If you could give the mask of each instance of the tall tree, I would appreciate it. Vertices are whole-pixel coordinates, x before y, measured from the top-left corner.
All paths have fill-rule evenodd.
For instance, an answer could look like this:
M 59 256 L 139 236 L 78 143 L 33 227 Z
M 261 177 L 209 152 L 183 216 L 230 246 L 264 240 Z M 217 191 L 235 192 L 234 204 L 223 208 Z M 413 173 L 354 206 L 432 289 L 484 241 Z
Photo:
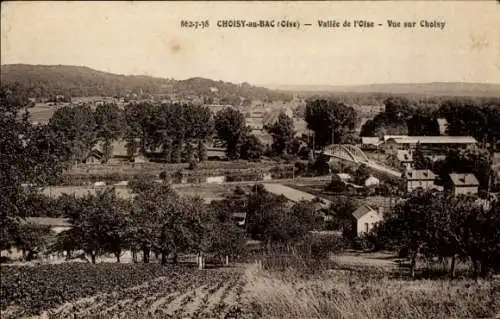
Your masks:
M 69 232 L 71 237 L 77 239 L 77 244 L 75 248 L 81 249 L 90 256 L 92 263 L 95 263 L 98 256 L 107 251 L 114 253 L 118 262 L 122 250 L 126 248 L 127 232 L 129 218 L 127 217 L 129 213 L 124 203 L 116 197 L 115 189 L 107 189 L 94 195 L 90 194 L 79 199 L 73 197 L 74 203 L 69 203 L 73 210 L 68 212 L 68 217 L 72 226 Z
M 431 110 L 423 107 L 418 107 L 415 112 L 407 121 L 408 131 L 408 135 L 415 136 L 439 136 L 440 134 L 439 125 L 435 116 Z
M 81 161 L 90 149 L 96 142 L 96 125 L 92 110 L 89 106 L 66 106 L 56 110 L 49 122 L 49 126 L 52 131 L 56 132 L 62 136 L 62 142 L 68 145 L 72 153 L 73 160 L 77 161 Z
M 420 143 L 418 143 L 413 154 L 413 164 L 414 168 L 418 170 L 423 169 L 432 169 L 433 165 L 432 160 L 425 156 L 423 152 L 422 147 Z
M 116 104 L 106 104 L 97 106 L 97 107 L 94 113 L 96 125 L 96 136 L 103 144 L 103 151 L 106 162 L 111 157 L 112 149 L 112 141 L 116 140 L 121 137 L 125 129 L 125 123 L 123 115 L 121 111 Z
M 314 131 L 314 136 L 315 142 L 318 147 L 323 148 L 327 145 L 333 143 L 343 143 L 345 138 L 355 127 L 357 119 L 356 113 L 354 109 L 342 103 L 335 102 L 331 100 L 317 99 L 319 100 L 308 101 L 306 107 L 306 113 L 305 118 L 308 128 Z
M 246 134 L 241 136 L 239 144 L 239 152 L 240 158 L 250 160 L 258 160 L 263 156 L 264 152 L 264 146 L 257 137 L 253 134 Z
M 272 147 L 274 152 L 280 155 L 284 155 L 291 151 L 291 147 L 295 136 L 294 125 L 293 120 L 284 113 L 283 112 L 279 114 L 277 122 L 276 122 L 267 128 L 269 132 L 273 138 L 273 142 Z
M 248 128 L 247 128 L 244 115 L 240 112 L 231 108 L 227 108 L 220 111 L 215 115 L 215 121 L 214 119 L 216 133 L 219 139 L 223 140 L 227 148 L 227 154 L 230 159 L 240 158 L 240 147 L 242 138 L 248 134 Z
M 14 246 L 22 252 L 23 259 L 29 261 L 33 259 L 35 255 L 43 250 L 48 246 L 51 236 L 53 235 L 50 226 L 41 225 L 30 223 L 20 223 L 18 226 L 18 230 L 14 239 Z
M 256 185 L 249 197 L 246 207 L 247 217 L 247 224 L 246 228 L 250 236 L 256 239 L 263 240 L 269 246 L 273 244 L 290 244 L 302 240 L 315 226 L 316 217 L 313 207 L 310 203 L 298 203 L 295 207 L 290 207 L 288 200 L 283 196 L 277 196 L 266 191 L 262 185 Z
M 31 104 L 26 97 L 19 94 L 17 87 L 11 87 L 1 86 L 0 91 L 0 216 L 0 248 L 7 249 L 13 244 L 13 235 L 15 235 L 19 219 L 25 216 L 26 212 L 22 205 L 26 202 L 26 193 L 21 184 L 25 183 L 35 183 L 39 185 L 44 185 L 57 179 L 66 166 L 67 149 L 57 133 L 43 126 L 34 127 L 30 124 L 28 110 Z

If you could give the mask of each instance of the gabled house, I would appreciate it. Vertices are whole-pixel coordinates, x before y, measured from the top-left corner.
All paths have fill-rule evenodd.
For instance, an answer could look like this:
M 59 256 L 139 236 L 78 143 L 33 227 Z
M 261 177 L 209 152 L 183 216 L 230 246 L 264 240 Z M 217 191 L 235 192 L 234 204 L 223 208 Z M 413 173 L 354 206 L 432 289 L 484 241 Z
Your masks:
M 92 150 L 88 152 L 83 161 L 86 164 L 101 164 L 104 160 L 104 154 L 100 151 L 96 149 L 92 149 Z
M 407 192 L 411 192 L 416 189 L 421 188 L 424 190 L 427 190 L 435 188 L 434 184 L 436 176 L 432 171 L 428 170 L 411 170 L 405 172 L 403 176 L 406 183 L 407 188 Z
M 384 216 L 383 215 L 383 209 L 381 206 L 377 211 L 368 205 L 364 204 L 358 208 L 352 213 L 353 225 L 353 230 L 356 236 L 360 236 L 372 230 L 375 224 L 383 220 Z
M 479 182 L 473 173 L 450 173 L 449 178 L 447 190 L 454 195 L 466 194 L 471 195 L 478 194 Z

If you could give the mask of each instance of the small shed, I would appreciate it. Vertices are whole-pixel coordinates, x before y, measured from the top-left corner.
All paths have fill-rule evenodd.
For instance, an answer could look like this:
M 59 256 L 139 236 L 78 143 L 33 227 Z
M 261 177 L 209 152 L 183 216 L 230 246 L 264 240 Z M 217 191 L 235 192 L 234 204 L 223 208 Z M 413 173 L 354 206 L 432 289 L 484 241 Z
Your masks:
M 384 209 L 380 208 L 376 210 L 369 206 L 365 204 L 358 208 L 352 213 L 353 221 L 353 231 L 355 231 L 356 235 L 360 236 L 372 230 L 375 224 L 383 220 L 383 210 Z

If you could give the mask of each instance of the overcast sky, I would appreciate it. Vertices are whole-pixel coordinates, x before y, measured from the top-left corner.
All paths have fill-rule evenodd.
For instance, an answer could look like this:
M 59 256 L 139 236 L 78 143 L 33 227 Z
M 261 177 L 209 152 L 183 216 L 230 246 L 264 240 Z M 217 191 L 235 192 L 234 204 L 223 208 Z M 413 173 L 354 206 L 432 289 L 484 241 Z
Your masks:
M 193 3 L 128 2 L 114 3 L 24 2 L 2 2 L 1 23 L 1 63 L 55 64 L 82 65 L 105 71 L 124 74 L 140 74 L 181 79 L 198 76 L 227 81 L 258 84 L 307 85 L 342 85 L 380 83 L 454 81 L 500 83 L 500 6 L 497 1 L 481 2 L 354 2 L 276 3 Z M 386 27 L 371 29 L 319 29 L 317 19 L 355 20 L 360 19 L 386 24 L 387 18 L 402 21 L 438 20 L 446 23 L 444 29 L 390 29 Z M 302 23 L 312 23 L 311 27 L 301 26 L 300 30 L 288 29 L 217 29 L 217 21 L 224 19 L 254 19 L 297 20 Z M 209 19 L 210 27 L 204 30 L 180 29 L 181 19 Z

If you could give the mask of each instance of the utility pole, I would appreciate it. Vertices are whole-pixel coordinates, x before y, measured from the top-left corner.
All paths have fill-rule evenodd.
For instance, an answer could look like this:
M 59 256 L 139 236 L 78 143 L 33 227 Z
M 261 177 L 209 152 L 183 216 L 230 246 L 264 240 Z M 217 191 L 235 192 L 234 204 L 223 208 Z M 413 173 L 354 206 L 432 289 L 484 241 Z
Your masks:
M 313 130 L 312 134 L 313 142 L 313 157 L 315 157 L 315 134 Z

